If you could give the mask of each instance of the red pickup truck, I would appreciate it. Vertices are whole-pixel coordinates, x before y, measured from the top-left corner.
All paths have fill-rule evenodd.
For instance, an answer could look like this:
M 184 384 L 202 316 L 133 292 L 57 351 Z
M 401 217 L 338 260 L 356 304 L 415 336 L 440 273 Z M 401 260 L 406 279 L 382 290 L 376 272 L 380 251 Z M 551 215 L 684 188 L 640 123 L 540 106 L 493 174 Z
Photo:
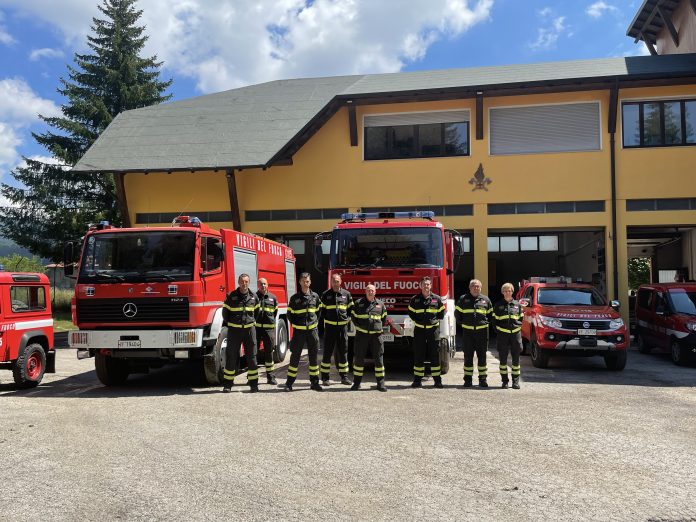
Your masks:
M 542 278 L 523 284 L 518 293 L 520 301 L 524 308 L 524 317 L 522 327 L 522 336 L 525 350 L 529 350 L 533 366 L 546 369 L 552 356 L 602 356 L 608 369 L 618 371 L 624 369 L 627 360 L 628 332 L 618 311 L 619 304 L 617 300 L 608 304 L 602 295 L 592 286 L 588 284 L 570 282 L 562 278 L 555 279 L 558 282 L 548 282 Z
M 46 372 L 55 373 L 55 360 L 53 322 L 50 305 L 49 282 L 45 274 L 0 272 L 0 368 L 12 370 L 15 383 L 22 388 L 37 386 Z

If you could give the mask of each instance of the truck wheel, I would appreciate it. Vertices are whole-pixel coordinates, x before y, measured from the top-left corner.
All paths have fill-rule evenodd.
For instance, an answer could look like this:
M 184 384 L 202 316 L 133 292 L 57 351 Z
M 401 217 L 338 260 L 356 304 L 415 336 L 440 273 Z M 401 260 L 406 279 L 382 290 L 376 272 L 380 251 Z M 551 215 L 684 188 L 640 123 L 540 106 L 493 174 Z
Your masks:
M 614 371 L 620 371 L 624 369 L 626 365 L 627 359 L 627 350 L 621 350 L 612 355 L 608 355 L 604 357 L 605 363 L 608 369 Z
M 444 338 L 439 340 L 439 355 L 441 370 L 441 374 L 444 375 L 448 373 L 450 364 L 450 344 L 448 339 Z
M 13 366 L 13 373 L 14 381 L 18 387 L 25 388 L 29 388 L 37 386 L 41 381 L 46 369 L 46 355 L 42 346 L 37 343 L 33 343 L 24 347 L 19 354 Z
M 95 356 L 95 367 L 98 379 L 106 386 L 116 386 L 124 384 L 130 374 L 128 362 L 124 360 L 114 358 L 114 357 L 97 352 Z
M 207 383 L 212 386 L 220 385 L 222 382 L 226 348 L 227 344 L 227 327 L 222 327 L 217 339 L 216 343 L 211 354 L 204 356 L 203 365 L 205 378 Z
M 636 334 L 638 349 L 640 353 L 647 354 L 651 353 L 651 347 L 647 342 L 644 336 L 639 332 Z
M 279 319 L 277 334 L 276 348 L 274 352 L 273 357 L 275 363 L 279 363 L 284 361 L 288 350 L 288 333 L 287 326 L 284 320 Z
M 686 365 L 688 357 L 688 352 L 680 346 L 676 340 L 672 340 L 670 347 L 670 354 L 672 362 L 677 365 L 682 366 Z
M 530 345 L 530 355 L 533 366 L 540 368 L 547 368 L 549 361 L 549 354 L 539 347 L 536 338 L 535 333 L 532 333 L 532 337 Z

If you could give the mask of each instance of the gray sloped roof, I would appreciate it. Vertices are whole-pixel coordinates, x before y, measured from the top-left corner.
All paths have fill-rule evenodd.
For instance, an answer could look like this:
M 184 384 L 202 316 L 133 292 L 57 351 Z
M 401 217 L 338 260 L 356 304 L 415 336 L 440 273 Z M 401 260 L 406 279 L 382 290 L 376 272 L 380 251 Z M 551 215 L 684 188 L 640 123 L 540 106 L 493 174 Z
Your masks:
M 117 116 L 72 170 L 79 171 L 149 171 L 266 166 L 305 129 L 336 98 L 346 99 L 393 93 L 423 92 L 447 89 L 505 88 L 577 81 L 696 76 L 696 54 L 676 55 L 634 57 L 417 72 L 280 80 L 125 112 Z

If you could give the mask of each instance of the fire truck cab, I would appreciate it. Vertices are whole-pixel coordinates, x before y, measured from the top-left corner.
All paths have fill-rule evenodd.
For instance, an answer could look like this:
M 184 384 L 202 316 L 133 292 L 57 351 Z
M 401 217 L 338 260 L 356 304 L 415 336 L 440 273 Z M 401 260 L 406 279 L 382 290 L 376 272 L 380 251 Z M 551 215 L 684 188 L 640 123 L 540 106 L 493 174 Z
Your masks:
M 446 314 L 440 325 L 440 363 L 444 374 L 448 370 L 450 358 L 454 356 L 456 348 L 455 340 L 456 326 L 454 318 L 454 275 L 462 252 L 459 232 L 445 230 L 442 224 L 434 220 L 434 213 L 427 211 L 406 212 L 343 213 L 342 220 L 331 231 L 317 235 L 315 239 L 315 263 L 320 271 L 323 257 L 322 242 L 330 241 L 328 275 L 329 285 L 333 274 L 341 274 L 344 288 L 352 293 L 354 299 L 364 296 L 366 286 L 370 283 L 376 284 L 377 298 L 385 302 L 389 315 L 387 325 L 382 336 L 386 348 L 394 348 L 406 351 L 411 349 L 414 325 L 407 313 L 408 304 L 412 296 L 420 292 L 420 281 L 425 276 L 432 277 L 432 292 L 442 297 L 446 307 Z M 348 335 L 354 336 L 352 325 Z
M 91 228 L 83 240 L 72 307 L 73 321 L 80 329 L 70 333 L 69 344 L 78 350 L 78 358 L 94 357 L 98 377 L 104 385 L 122 384 L 131 373 L 141 373 L 169 362 L 194 359 L 202 361 L 207 381 L 211 384 L 221 383 L 227 330 L 222 321 L 222 306 L 227 293 L 235 289 L 239 275 L 245 273 L 250 276 L 252 291 L 256 291 L 258 278 L 266 277 L 270 291 L 277 296 L 279 309 L 276 330 L 276 352 L 270 355 L 277 361 L 283 360 L 288 347 L 287 299 L 295 290 L 295 259 L 291 249 L 281 244 L 253 235 L 227 229 L 213 230 L 195 217 L 181 216 L 174 220 L 171 227 L 115 228 L 104 222 Z M 65 259 L 73 259 L 74 244 L 66 244 Z M 70 265 L 66 263 L 67 275 L 72 275 Z
M 27 273 L 8 273 L 0 270 L 0 368 L 12 370 L 15 384 L 23 388 L 35 387 L 40 383 L 45 373 L 55 373 L 54 331 L 51 309 L 49 280 L 45 274 Z

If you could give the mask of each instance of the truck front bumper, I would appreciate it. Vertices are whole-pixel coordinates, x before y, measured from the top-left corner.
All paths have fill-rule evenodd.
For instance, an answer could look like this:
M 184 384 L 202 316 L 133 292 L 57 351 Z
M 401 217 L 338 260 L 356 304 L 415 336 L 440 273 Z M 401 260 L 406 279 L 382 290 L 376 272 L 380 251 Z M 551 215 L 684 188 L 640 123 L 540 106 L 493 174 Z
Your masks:
M 70 347 L 80 350 L 106 349 L 115 350 L 131 350 L 176 349 L 197 348 L 203 345 L 203 328 L 195 329 L 140 330 L 79 330 L 70 332 L 68 340 Z

